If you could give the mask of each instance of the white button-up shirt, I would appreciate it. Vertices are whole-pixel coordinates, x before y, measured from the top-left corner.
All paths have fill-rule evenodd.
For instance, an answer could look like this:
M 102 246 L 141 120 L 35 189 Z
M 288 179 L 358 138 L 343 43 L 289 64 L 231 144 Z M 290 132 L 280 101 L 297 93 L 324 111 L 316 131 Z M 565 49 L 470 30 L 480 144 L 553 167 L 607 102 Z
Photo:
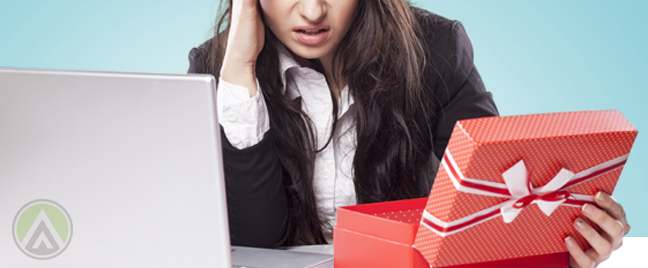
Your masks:
M 322 220 L 329 224 L 324 230 L 325 235 L 329 236 L 336 221 L 336 211 L 337 207 L 357 204 L 353 179 L 353 159 L 355 154 L 356 138 L 355 117 L 348 111 L 353 109 L 353 99 L 349 94 L 348 85 L 341 90 L 338 102 L 338 121 L 330 144 L 323 150 L 316 154 L 313 186 L 319 215 Z M 238 149 L 243 149 L 259 143 L 269 128 L 269 121 L 267 108 L 263 96 L 263 90 L 257 82 L 258 94 L 253 97 L 249 97 L 249 90 L 244 87 L 232 84 L 220 79 L 218 84 L 217 97 L 218 118 L 230 143 Z M 302 98 L 302 108 L 312 121 L 315 127 L 317 142 L 316 146 L 319 150 L 325 145 L 331 134 L 333 119 L 332 109 L 333 105 L 330 90 L 324 75 L 310 68 L 301 66 L 284 47 L 280 47 L 280 65 L 283 82 L 285 86 L 284 91 L 291 99 Z

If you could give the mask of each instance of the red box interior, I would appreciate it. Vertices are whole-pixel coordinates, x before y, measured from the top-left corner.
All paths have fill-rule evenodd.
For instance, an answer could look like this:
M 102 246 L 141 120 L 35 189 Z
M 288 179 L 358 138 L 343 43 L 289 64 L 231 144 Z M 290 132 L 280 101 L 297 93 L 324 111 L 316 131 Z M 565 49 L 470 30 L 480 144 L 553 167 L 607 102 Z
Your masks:
M 414 199 L 350 206 L 338 208 L 338 218 L 334 233 L 335 268 L 357 267 L 424 268 L 430 267 L 417 250 L 412 247 L 423 211 L 428 198 Z M 492 267 L 507 268 L 511 267 L 546 268 L 568 267 L 568 252 L 560 253 L 482 263 L 455 266 L 451 268 L 469 268 Z
M 337 225 L 342 228 L 382 238 L 401 243 L 409 244 L 413 244 L 421 217 L 428 198 L 415 199 L 378 203 L 344 207 L 338 208 L 338 218 Z
M 337 214 L 337 225 L 334 230 L 335 268 L 357 267 L 422 268 L 430 267 L 419 252 L 412 247 L 427 199 L 427 198 L 416 199 L 351 206 L 338 208 Z

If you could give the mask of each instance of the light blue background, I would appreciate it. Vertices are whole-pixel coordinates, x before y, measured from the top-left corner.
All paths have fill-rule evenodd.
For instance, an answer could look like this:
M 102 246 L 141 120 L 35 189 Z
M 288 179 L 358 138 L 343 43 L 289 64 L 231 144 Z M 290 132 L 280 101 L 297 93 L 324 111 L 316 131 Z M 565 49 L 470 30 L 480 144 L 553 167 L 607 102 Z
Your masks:
M 493 94 L 502 115 L 512 115 L 584 110 L 619 109 L 640 132 L 629 160 L 613 196 L 624 205 L 633 228 L 629 236 L 648 237 L 648 211 L 644 198 L 648 197 L 647 171 L 640 170 L 648 163 L 648 145 L 646 141 L 648 126 L 646 96 L 646 79 L 648 72 L 648 15 L 648 1 L 568 1 L 548 0 L 542 1 L 414 0 L 418 6 L 462 22 L 470 35 L 475 51 L 475 60 L 487 87 Z M 200 44 L 211 35 L 218 4 L 215 0 L 180 1 L 176 0 L 102 1 L 89 0 L 31 1 L 5 1 L 0 2 L 0 67 L 40 68 L 173 73 L 185 73 L 188 67 L 187 54 L 191 48 Z

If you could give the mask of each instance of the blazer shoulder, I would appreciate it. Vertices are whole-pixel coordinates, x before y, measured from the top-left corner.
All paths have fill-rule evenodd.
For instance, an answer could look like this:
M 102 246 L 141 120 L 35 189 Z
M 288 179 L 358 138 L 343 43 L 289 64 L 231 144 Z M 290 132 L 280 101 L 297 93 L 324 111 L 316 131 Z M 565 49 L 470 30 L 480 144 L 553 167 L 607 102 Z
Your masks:
M 456 20 L 451 20 L 428 11 L 418 8 L 412 8 L 412 11 L 419 25 L 419 36 L 428 50 L 434 55 L 446 59 L 455 55 L 460 48 L 468 46 L 468 47 L 472 48 L 472 46 L 462 23 Z
M 431 101 L 436 108 L 446 107 L 450 101 L 454 99 L 464 87 L 467 80 L 475 78 L 479 78 L 474 62 L 474 58 L 472 44 L 468 36 L 461 23 L 455 20 L 450 20 L 443 17 L 427 11 L 414 8 L 413 12 L 419 23 L 417 33 L 424 47 L 426 55 L 424 79 L 427 88 L 432 92 Z M 480 90 L 483 90 L 483 83 L 479 80 L 480 86 Z
M 418 35 L 424 47 L 427 59 L 427 67 L 432 69 L 445 79 L 449 79 L 455 77 L 460 74 L 464 74 L 471 71 L 474 67 L 474 57 L 472 44 L 463 26 L 459 21 L 451 20 L 422 9 L 413 8 L 413 12 L 418 22 Z
M 457 21 L 451 20 L 446 18 L 442 16 L 426 10 L 419 8 L 415 7 L 411 7 L 411 10 L 419 24 L 424 27 L 433 26 L 439 29 L 450 27 Z
M 208 62 L 209 54 L 212 48 L 212 39 L 209 39 L 197 47 L 192 48 L 189 53 L 188 57 L 190 65 L 189 68 L 188 73 L 208 73 Z

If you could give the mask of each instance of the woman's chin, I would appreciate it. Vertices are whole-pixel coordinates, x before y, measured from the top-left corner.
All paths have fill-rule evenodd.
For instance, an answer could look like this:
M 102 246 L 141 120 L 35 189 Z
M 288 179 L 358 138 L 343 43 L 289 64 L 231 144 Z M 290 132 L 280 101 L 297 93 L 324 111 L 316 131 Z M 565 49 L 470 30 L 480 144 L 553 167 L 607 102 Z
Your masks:
M 318 59 L 329 53 L 332 49 L 325 46 L 321 46 L 317 47 L 304 45 L 300 43 L 295 43 L 287 47 L 296 55 L 302 58 L 307 59 Z

